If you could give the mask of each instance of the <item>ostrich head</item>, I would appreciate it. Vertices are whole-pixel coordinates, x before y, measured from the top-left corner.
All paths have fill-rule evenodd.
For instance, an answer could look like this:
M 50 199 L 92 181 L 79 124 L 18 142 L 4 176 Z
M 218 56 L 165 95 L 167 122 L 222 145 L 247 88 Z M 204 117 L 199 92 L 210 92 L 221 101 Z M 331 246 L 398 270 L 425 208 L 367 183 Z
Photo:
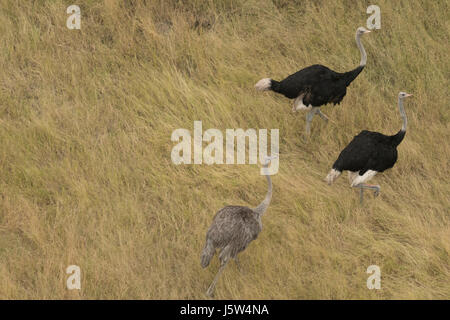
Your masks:
M 412 96 L 412 94 L 409 94 L 405 92 L 400 92 L 398 97 L 400 98 L 398 99 L 404 99 L 404 98 Z
M 262 163 L 263 167 L 267 168 L 272 160 L 276 159 L 277 157 L 278 159 L 278 155 L 274 155 L 272 156 L 265 156 L 263 161 Z
M 370 33 L 372 31 L 365 29 L 367 28 L 361 27 L 359 27 L 356 32 L 356 35 L 359 36 L 363 35 L 364 34 Z

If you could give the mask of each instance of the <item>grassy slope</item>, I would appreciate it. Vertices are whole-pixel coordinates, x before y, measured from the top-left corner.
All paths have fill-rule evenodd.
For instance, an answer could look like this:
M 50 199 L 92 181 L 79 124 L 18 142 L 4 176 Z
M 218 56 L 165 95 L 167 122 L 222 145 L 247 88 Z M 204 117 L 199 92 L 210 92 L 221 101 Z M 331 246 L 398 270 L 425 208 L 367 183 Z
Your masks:
M 447 1 L 378 1 L 382 14 L 382 28 L 362 39 L 368 53 L 368 66 L 352 85 L 341 106 L 322 108 L 332 121 L 326 126 L 318 117 L 313 121 L 311 142 L 303 140 L 304 114 L 292 115 L 290 102 L 281 96 L 253 91 L 254 82 L 268 75 L 278 80 L 302 67 L 319 62 L 339 71 L 351 70 L 360 61 L 353 34 L 357 26 L 365 26 L 367 1 L 318 2 L 277 0 L 227 0 L 193 1 L 175 8 L 174 1 L 129 1 L 134 4 L 121 7 L 119 0 L 78 1 L 82 9 L 82 31 L 67 30 L 65 9 L 74 1 L 5 1 L 0 6 L 0 298 L 204 298 L 203 293 L 218 267 L 216 258 L 206 271 L 198 265 L 205 234 L 214 213 L 225 204 L 256 205 L 263 197 L 267 187 L 256 166 L 175 166 L 170 162 L 171 132 L 178 127 L 192 129 L 194 120 L 203 120 L 203 128 L 280 128 L 280 173 L 274 177 L 274 195 L 260 236 L 241 256 L 242 272 L 231 262 L 218 285 L 216 298 L 337 298 L 450 298 L 449 139 L 449 10 Z M 378 200 L 367 194 L 365 207 L 359 207 L 357 192 L 349 188 L 345 175 L 330 188 L 322 181 L 339 152 L 361 128 L 395 134 L 401 125 L 395 97 L 401 89 L 415 94 L 405 105 L 409 120 L 408 134 L 400 146 L 397 167 L 373 179 L 383 187 Z M 82 290 L 76 294 L 65 289 L 65 268 L 72 263 L 82 267 Z M 373 263 L 382 267 L 382 290 L 367 290 L 365 269 Z

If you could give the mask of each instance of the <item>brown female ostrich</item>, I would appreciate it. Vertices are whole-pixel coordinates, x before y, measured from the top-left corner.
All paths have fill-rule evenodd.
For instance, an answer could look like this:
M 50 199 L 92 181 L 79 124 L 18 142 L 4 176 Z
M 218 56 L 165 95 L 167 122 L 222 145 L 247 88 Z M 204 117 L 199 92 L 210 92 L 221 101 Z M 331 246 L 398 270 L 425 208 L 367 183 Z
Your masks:
M 266 211 L 270 203 L 272 195 L 272 182 L 268 170 L 269 162 L 278 156 L 266 157 L 265 162 L 263 166 L 268 183 L 268 190 L 265 199 L 255 208 L 250 208 L 243 206 L 226 206 L 217 212 L 207 233 L 205 246 L 202 252 L 201 259 L 201 266 L 204 268 L 208 266 L 217 249 L 219 249 L 220 268 L 209 287 L 206 293 L 209 297 L 213 295 L 215 286 L 222 272 L 226 266 L 230 258 L 236 259 L 238 254 L 247 248 L 251 241 L 255 240 L 262 229 L 262 223 L 261 218 Z

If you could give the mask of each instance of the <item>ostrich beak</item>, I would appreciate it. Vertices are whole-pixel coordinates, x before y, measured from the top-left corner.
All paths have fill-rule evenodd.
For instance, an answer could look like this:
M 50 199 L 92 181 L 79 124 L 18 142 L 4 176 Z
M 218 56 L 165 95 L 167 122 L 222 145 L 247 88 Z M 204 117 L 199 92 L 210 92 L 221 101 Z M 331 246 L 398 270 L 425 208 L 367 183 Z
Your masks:
M 278 158 L 280 156 L 277 154 L 274 155 L 269 157 L 270 156 L 266 156 L 266 158 L 264 160 L 263 164 L 264 166 L 268 165 L 271 161 Z
M 414 96 L 413 95 L 413 94 L 407 94 L 406 97 Z
M 369 30 L 367 30 L 363 32 L 366 33 L 364 34 L 372 32 Z

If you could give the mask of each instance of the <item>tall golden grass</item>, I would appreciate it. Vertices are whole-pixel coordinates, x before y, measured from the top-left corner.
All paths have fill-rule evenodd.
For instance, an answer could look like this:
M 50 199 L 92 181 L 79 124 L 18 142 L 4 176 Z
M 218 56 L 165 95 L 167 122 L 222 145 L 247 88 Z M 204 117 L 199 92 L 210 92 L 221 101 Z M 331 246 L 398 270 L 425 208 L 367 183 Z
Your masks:
M 200 254 L 209 225 L 215 212 L 227 204 L 255 206 L 264 196 L 267 186 L 256 165 L 173 165 L 170 156 L 172 147 L 171 132 L 178 128 L 193 129 L 193 120 L 201 120 L 204 128 L 280 128 L 280 172 L 273 177 L 274 193 L 260 236 L 241 256 L 241 271 L 231 262 L 217 285 L 217 299 L 441 299 L 450 297 L 449 128 L 449 6 L 447 1 L 306 1 L 270 0 L 148 1 L 90 0 L 76 1 L 82 10 L 81 30 L 68 30 L 66 9 L 73 1 L 2 1 L 0 5 L 0 299 L 59 299 L 201 299 L 218 266 L 216 257 L 208 269 L 200 269 Z M 332 119 L 328 125 L 318 118 L 313 120 L 311 140 L 304 140 L 305 114 L 291 112 L 291 101 L 277 94 L 256 92 L 252 85 L 265 76 L 280 79 L 310 64 L 321 63 L 339 72 L 353 69 L 360 61 L 353 34 L 358 26 L 365 26 L 370 3 L 381 7 L 381 28 L 362 39 L 368 54 L 367 67 L 352 84 L 341 105 L 321 108 Z M 357 190 L 351 189 L 344 175 L 330 188 L 323 180 L 341 150 L 362 128 L 393 135 L 401 126 L 396 97 L 402 89 L 415 95 L 404 103 L 410 124 L 395 167 L 374 179 L 382 188 L 378 199 L 367 193 L 364 206 L 359 206 Z M 70 291 L 66 288 L 66 267 L 73 264 L 81 267 L 82 289 Z M 366 289 L 367 267 L 374 264 L 381 267 L 381 290 Z

